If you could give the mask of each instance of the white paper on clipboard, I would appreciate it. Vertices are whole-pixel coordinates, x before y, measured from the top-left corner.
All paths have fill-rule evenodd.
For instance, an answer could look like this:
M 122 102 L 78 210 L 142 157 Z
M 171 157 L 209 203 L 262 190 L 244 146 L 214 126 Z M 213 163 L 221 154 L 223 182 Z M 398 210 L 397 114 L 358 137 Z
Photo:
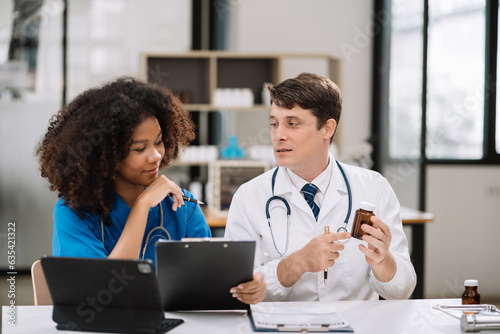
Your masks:
M 351 332 L 353 331 L 348 322 L 338 310 L 330 305 L 327 306 L 318 302 L 303 303 L 283 302 L 262 302 L 255 305 L 251 305 L 251 311 L 254 329 L 257 331 L 297 331 L 306 330 L 310 332 L 319 331 L 334 331 Z

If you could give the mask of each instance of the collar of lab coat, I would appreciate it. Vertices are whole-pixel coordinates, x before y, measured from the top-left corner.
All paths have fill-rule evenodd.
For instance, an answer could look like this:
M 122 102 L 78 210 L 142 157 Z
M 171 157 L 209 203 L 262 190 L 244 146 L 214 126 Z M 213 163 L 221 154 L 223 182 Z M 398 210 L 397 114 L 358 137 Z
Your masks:
M 327 215 L 345 196 L 347 199 L 347 187 L 344 179 L 336 163 L 336 161 L 332 154 L 329 151 L 329 157 L 332 162 L 332 178 L 331 180 L 323 201 L 318 219 L 319 222 L 322 216 Z M 308 213 L 313 217 L 312 211 L 305 200 L 300 191 L 296 189 L 286 172 L 281 167 L 277 174 L 275 184 L 274 195 L 289 198 L 291 197 L 291 203 L 295 206 Z

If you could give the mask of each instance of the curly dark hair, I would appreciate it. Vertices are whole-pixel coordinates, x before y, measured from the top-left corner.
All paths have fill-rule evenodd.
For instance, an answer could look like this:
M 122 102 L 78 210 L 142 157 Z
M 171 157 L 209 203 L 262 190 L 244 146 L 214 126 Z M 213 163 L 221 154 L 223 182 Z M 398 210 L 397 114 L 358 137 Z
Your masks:
M 167 166 L 178 154 L 181 147 L 186 146 L 195 138 L 195 127 L 188 112 L 177 97 L 168 89 L 160 85 L 147 83 L 131 77 L 122 77 L 100 87 L 87 90 L 78 96 L 49 120 L 48 131 L 35 150 L 40 162 L 41 176 L 48 179 L 51 191 L 58 191 L 58 197 L 64 197 L 64 203 L 75 209 L 83 218 L 83 211 L 93 214 L 98 214 L 106 220 L 113 204 L 114 195 L 112 178 L 119 163 L 128 156 L 134 129 L 144 120 L 150 117 L 156 117 L 162 130 L 162 138 L 165 148 L 165 154 L 159 167 Z

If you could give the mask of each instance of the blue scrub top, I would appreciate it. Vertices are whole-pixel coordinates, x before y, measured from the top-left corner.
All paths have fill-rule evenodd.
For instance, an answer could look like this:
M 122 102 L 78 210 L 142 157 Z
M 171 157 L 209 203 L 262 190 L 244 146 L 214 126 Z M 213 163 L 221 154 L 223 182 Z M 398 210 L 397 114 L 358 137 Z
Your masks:
M 104 246 L 102 242 L 101 223 L 101 216 L 85 213 L 83 218 L 79 217 L 75 210 L 63 204 L 64 200 L 60 198 L 54 209 L 53 256 L 107 258 L 115 246 L 124 228 L 131 209 L 117 193 L 109 217 L 111 222 L 110 226 L 104 225 Z M 166 197 L 162 202 L 164 218 L 163 223 L 173 240 L 179 240 L 185 237 L 211 237 L 210 229 L 198 204 L 186 201 L 184 205 L 179 208 L 174 212 L 172 208 L 173 201 L 171 197 Z M 150 237 L 144 258 L 151 260 L 155 264 L 156 257 L 155 246 L 156 241 L 168 238 L 162 230 L 156 230 Z M 145 232 L 140 252 L 141 259 L 146 237 L 150 230 L 160 225 L 160 215 L 159 206 L 150 209 Z M 184 195 L 193 198 L 191 194 L 183 189 Z

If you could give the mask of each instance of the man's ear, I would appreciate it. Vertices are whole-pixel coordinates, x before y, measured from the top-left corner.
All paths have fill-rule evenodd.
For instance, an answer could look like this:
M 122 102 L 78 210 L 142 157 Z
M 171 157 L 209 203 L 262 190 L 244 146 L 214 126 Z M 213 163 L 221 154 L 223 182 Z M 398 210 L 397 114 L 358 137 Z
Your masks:
M 334 135 L 337 124 L 337 122 L 333 119 L 331 118 L 327 120 L 323 126 L 324 132 L 324 138 L 328 140 Z

